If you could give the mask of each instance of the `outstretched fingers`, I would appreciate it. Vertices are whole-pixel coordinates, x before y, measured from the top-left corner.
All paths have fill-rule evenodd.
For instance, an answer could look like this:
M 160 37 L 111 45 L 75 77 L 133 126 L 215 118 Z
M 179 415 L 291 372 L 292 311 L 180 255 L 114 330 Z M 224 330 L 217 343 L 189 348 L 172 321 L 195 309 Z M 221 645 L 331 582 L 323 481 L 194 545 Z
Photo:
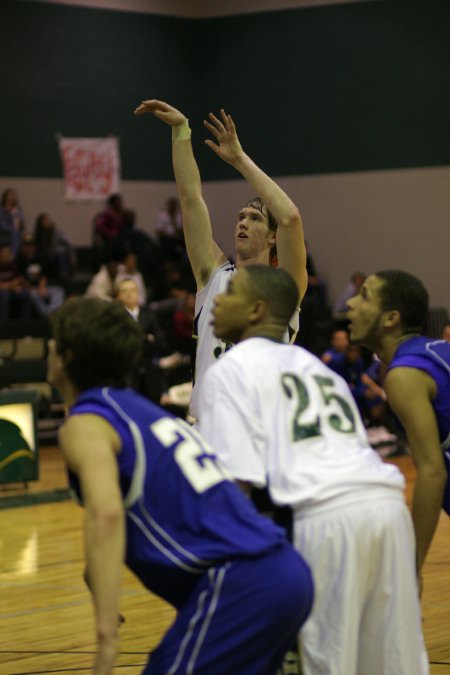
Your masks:
M 215 127 L 222 133 L 225 133 L 229 131 L 229 122 L 228 117 L 225 113 L 221 108 L 220 113 L 222 119 L 220 119 L 212 113 L 210 111 L 209 116 L 210 120 L 214 123 Z
M 215 137 L 215 138 L 219 140 L 220 135 L 224 132 L 222 129 L 222 131 L 218 129 L 218 128 L 206 120 L 204 120 L 203 124 Z
M 220 114 L 222 118 L 223 124 L 227 130 L 227 132 L 231 130 L 230 126 L 230 122 L 232 122 L 231 117 L 231 116 L 227 114 L 223 108 L 220 109 Z
M 205 144 L 217 154 L 217 152 L 219 148 L 219 146 L 217 145 L 212 141 L 208 139 L 207 138 L 204 142 Z
M 222 108 L 223 115 L 225 115 L 227 120 L 228 128 L 229 131 L 234 134 L 236 131 L 235 125 L 231 115 L 225 113 L 225 112 Z

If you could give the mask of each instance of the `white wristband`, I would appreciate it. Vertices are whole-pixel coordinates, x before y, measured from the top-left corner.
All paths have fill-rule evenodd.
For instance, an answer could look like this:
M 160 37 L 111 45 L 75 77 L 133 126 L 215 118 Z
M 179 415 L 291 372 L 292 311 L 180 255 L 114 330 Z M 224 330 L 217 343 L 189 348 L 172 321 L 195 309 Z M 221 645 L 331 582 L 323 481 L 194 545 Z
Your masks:
M 189 139 L 191 136 L 191 128 L 190 130 L 188 119 L 186 119 L 182 124 L 172 126 L 172 142 Z

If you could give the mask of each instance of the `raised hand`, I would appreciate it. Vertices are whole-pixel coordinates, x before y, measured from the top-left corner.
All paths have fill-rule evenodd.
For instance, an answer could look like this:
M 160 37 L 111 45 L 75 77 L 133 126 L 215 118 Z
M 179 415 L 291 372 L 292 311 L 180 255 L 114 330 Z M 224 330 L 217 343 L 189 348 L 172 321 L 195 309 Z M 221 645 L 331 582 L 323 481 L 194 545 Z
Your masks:
M 205 140 L 205 144 L 209 147 L 223 160 L 232 165 L 236 164 L 245 154 L 239 141 L 234 123 L 230 115 L 226 114 L 223 108 L 220 112 L 221 119 L 217 118 L 213 113 L 209 113 L 209 117 L 210 121 L 205 120 L 204 125 L 213 135 L 217 141 L 218 145 L 211 140 Z
M 144 100 L 134 111 L 134 115 L 141 115 L 147 113 L 151 113 L 156 117 L 171 126 L 178 126 L 187 120 L 186 116 L 174 107 L 165 102 L 154 99 Z

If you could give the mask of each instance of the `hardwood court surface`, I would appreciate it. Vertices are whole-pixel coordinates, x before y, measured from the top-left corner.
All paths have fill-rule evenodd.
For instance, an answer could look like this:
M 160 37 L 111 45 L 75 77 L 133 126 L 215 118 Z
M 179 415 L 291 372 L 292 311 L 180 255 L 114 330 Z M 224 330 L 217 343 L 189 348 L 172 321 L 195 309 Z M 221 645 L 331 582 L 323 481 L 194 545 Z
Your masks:
M 0 675 L 89 674 L 95 648 L 92 609 L 89 595 L 83 583 L 82 509 L 70 501 L 0 510 Z M 424 592 L 422 600 L 424 628 L 432 675 L 450 675 L 450 519 L 442 513 L 424 573 Z M 148 653 L 158 642 L 173 618 L 174 612 L 169 606 L 144 590 L 131 574 L 124 570 L 121 610 L 127 620 L 121 629 L 120 652 L 115 670 L 116 674 L 136 675 L 142 671 Z M 29 488 L 35 492 L 65 487 L 65 476 L 61 459 L 56 448 L 44 448 L 41 453 L 41 480 Z M 409 456 L 393 460 L 407 476 L 409 500 L 414 479 L 414 473 Z M 0 492 L 0 502 L 5 493 L 3 488 Z

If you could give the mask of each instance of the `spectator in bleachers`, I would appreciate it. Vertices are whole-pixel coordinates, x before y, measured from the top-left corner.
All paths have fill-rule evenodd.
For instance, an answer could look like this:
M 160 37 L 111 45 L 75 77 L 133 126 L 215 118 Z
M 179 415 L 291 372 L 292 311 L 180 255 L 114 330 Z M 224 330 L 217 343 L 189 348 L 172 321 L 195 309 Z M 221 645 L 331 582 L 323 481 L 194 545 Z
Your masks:
M 172 324 L 172 318 L 173 314 L 182 304 L 187 294 L 195 291 L 192 284 L 195 283 L 191 272 L 185 273 L 186 268 L 180 260 L 163 260 L 158 277 L 154 283 L 151 303 L 150 308 L 157 312 L 160 316 L 165 315 L 166 320 Z
M 181 210 L 177 197 L 170 197 L 166 202 L 165 208 L 160 211 L 157 215 L 155 227 L 162 253 L 165 258 L 172 258 L 174 254 L 176 256 L 185 251 L 185 245 Z
M 333 307 L 333 316 L 335 320 L 344 322 L 346 323 L 347 301 L 359 293 L 359 291 L 366 278 L 366 274 L 360 271 L 356 271 L 351 276 L 349 282 L 338 298 Z
M 74 248 L 68 239 L 56 226 L 50 215 L 45 212 L 37 216 L 34 232 L 34 241 L 36 250 L 36 254 L 43 271 L 48 278 L 56 280 L 64 280 L 70 277 L 76 266 L 76 257 Z
M 92 278 L 85 293 L 86 296 L 95 297 L 107 300 L 112 300 L 115 296 L 115 285 L 119 270 L 119 266 L 122 260 L 119 251 L 114 249 L 105 254 L 106 262 L 102 264 L 99 270 Z
M 342 366 L 343 370 L 343 376 L 347 383 L 360 411 L 363 420 L 367 418 L 367 409 L 365 393 L 366 388 L 362 381 L 362 375 L 365 369 L 365 365 L 360 346 L 349 343 L 345 352 Z
M 102 247 L 106 246 L 110 246 L 116 243 L 119 236 L 126 226 L 126 216 L 122 196 L 119 194 L 113 194 L 108 198 L 106 208 L 95 216 L 94 221 L 94 243 L 98 246 Z
M 181 302 L 180 306 L 176 308 L 173 317 L 173 346 L 177 351 L 187 355 L 191 353 L 192 349 L 192 341 L 193 323 L 195 315 L 195 293 L 187 293 Z
M 323 362 L 335 372 L 344 377 L 346 354 L 349 344 L 349 337 L 347 332 L 342 329 L 335 329 L 332 333 L 329 348 L 325 350 L 320 357 Z
M 324 281 L 319 274 L 315 263 L 310 253 L 307 242 L 305 241 L 307 255 L 306 266 L 308 277 L 308 283 L 306 291 L 301 303 L 300 324 L 299 330 L 295 342 L 301 346 L 316 354 L 320 354 L 320 349 L 323 341 L 322 328 L 324 322 L 329 328 L 329 310 L 327 296 L 327 289 Z
M 379 359 L 374 355 L 372 361 L 364 371 L 361 376 L 361 380 L 364 387 L 364 396 L 366 400 L 368 422 L 370 426 L 377 426 L 384 425 L 386 421 L 387 409 L 386 395 L 382 385 L 385 368 Z
M 138 262 L 136 254 L 131 251 L 125 254 L 123 261 L 119 266 L 116 282 L 116 284 L 122 279 L 133 279 L 136 285 L 138 292 L 138 305 L 141 307 L 145 305 L 147 297 L 147 292 L 143 276 L 138 268 Z
M 182 362 L 182 356 L 178 353 L 171 353 L 171 347 L 168 339 L 160 325 L 157 315 L 147 308 L 139 306 L 139 290 L 134 278 L 126 276 L 117 280 L 115 288 L 115 296 L 140 326 L 142 330 L 144 343 L 143 357 L 134 379 L 134 386 L 137 391 L 159 405 L 161 397 L 169 386 L 167 374 L 168 370 L 179 366 Z
M 48 316 L 64 302 L 65 297 L 65 293 L 63 288 L 57 285 L 48 283 L 48 278 L 37 254 L 34 238 L 31 234 L 24 234 L 20 250 L 16 260 L 18 271 L 25 283 L 30 293 L 36 313 L 40 316 Z
M 321 359 L 327 366 L 342 377 L 348 384 L 363 419 L 368 425 L 380 423 L 382 414 L 385 409 L 377 363 L 371 364 L 367 370 L 360 346 L 350 344 L 348 333 L 342 329 L 335 329 L 332 334 L 330 347 L 322 354 Z
M 15 260 L 13 256 L 11 246 L 0 244 L 0 320 L 4 321 L 12 318 L 27 319 L 31 318 L 34 306 L 27 282 L 20 274 Z
M 101 211 L 94 217 L 93 226 L 93 258 L 94 272 L 97 272 L 102 265 L 106 263 L 112 247 L 119 249 L 123 246 L 124 231 L 129 230 L 129 217 L 125 208 L 122 196 L 119 194 L 111 194 L 107 201 L 106 208 Z
M 0 207 L 0 245 L 6 246 L 10 247 L 14 259 L 19 251 L 22 234 L 25 229 L 25 222 L 23 212 L 20 206 L 16 189 L 8 188 L 3 192 Z

